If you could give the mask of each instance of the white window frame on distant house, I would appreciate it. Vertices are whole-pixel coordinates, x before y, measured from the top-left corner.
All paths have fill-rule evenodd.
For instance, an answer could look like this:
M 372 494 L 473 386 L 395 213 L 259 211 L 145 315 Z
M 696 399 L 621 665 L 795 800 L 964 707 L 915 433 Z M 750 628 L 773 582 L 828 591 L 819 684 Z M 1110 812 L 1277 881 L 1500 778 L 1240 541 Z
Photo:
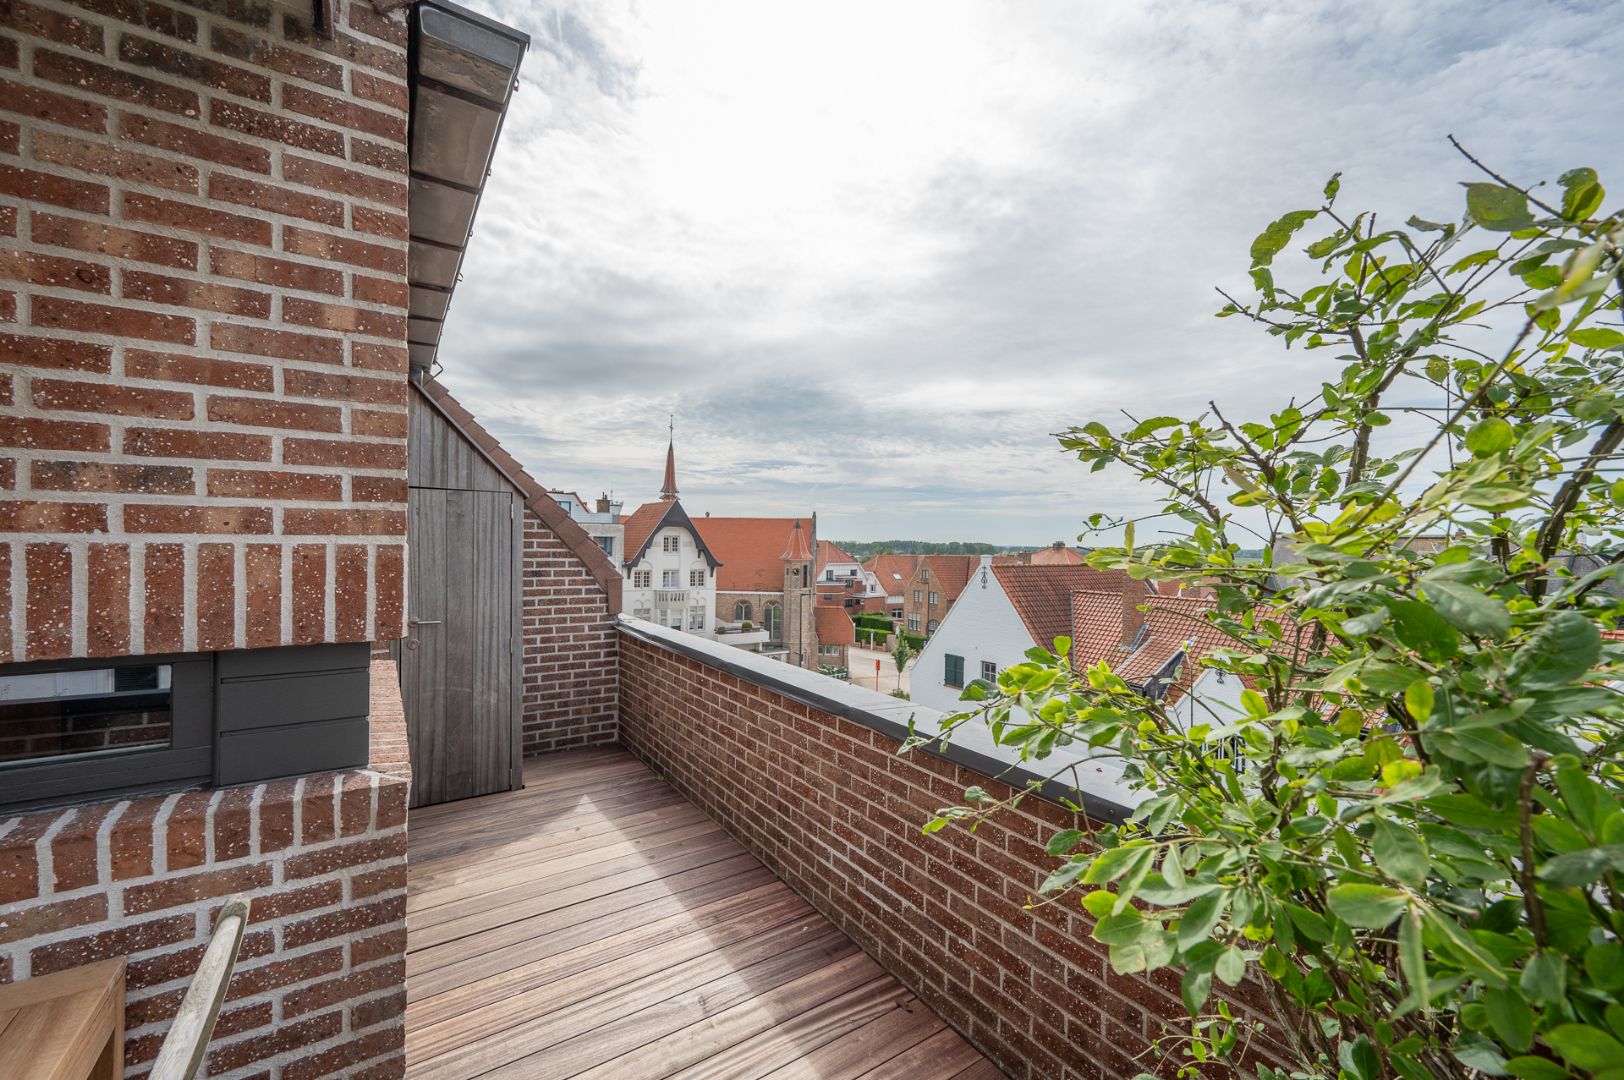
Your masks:
M 916 588 L 913 592 L 913 602 L 916 604 L 923 602 L 922 598 L 923 596 L 923 591 Z
M 939 594 L 933 591 L 929 593 L 928 605 L 934 606 L 939 603 Z
M 652 574 L 651 570 L 643 569 L 634 571 L 633 576 L 633 588 L 651 588 Z
M 689 609 L 688 628 L 691 631 L 703 631 L 705 628 L 705 608 L 696 606 Z
M 927 583 L 930 581 L 930 572 L 927 567 L 921 571 L 921 580 Z
M 690 569 L 689 578 L 689 583 L 690 587 L 703 587 L 706 583 L 706 569 L 702 567 Z
M 981 678 L 988 682 L 996 682 L 998 670 L 997 662 L 982 660 L 980 666 L 981 674 Z
M 662 588 L 667 589 L 675 589 L 680 587 L 680 571 L 676 569 L 666 569 L 662 571 Z
M 782 626 L 782 606 L 775 602 L 769 602 L 764 606 L 763 615 L 763 625 L 767 632 L 770 640 L 781 640 Z
M 934 634 L 940 626 L 939 620 L 928 620 L 926 627 L 926 634 Z
M 920 617 L 918 613 L 912 613 L 907 616 L 908 622 L 908 630 L 913 633 L 919 633 L 920 627 Z
M 675 535 L 668 535 L 662 538 L 662 552 L 671 553 L 680 551 L 680 538 Z

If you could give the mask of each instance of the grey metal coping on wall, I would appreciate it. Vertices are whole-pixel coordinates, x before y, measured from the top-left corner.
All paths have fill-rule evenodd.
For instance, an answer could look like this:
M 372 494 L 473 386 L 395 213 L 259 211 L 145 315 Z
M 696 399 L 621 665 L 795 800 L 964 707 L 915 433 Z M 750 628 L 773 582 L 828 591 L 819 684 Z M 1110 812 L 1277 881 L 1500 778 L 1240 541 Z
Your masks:
M 909 719 L 939 723 L 947 714 L 748 652 L 738 648 L 621 614 L 616 620 L 619 631 L 635 639 L 678 654 L 819 711 L 841 717 L 901 742 L 909 736 Z M 1080 805 L 1091 819 L 1120 824 L 1131 814 L 1132 808 L 1076 785 L 1050 777 L 1051 770 L 1039 770 L 1022 763 L 1012 763 L 954 741 L 931 743 L 922 750 L 1019 790 L 1035 783 L 1036 794 L 1053 803 Z
M 445 318 L 522 58 L 530 45 L 528 35 L 446 0 L 420 0 L 411 7 L 410 38 L 409 226 L 408 281 L 410 288 L 407 339 L 411 367 L 428 370 L 434 363 Z

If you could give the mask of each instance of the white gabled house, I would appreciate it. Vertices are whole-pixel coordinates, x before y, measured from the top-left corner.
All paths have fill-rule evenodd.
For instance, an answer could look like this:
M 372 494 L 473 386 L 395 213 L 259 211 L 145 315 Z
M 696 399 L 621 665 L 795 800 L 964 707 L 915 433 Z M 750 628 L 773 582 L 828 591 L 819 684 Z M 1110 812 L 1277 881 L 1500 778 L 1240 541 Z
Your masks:
M 1129 581 L 1124 573 L 1076 565 L 1033 565 L 993 561 L 992 556 L 981 556 L 980 563 L 922 651 L 911 676 L 911 699 L 923 705 L 948 712 L 959 711 L 962 688 L 975 678 L 993 679 L 1000 669 L 1023 660 L 1025 652 L 1037 645 L 1052 650 L 1056 637 L 1073 636 L 1073 594 L 1084 591 L 1109 591 L 1119 596 L 1130 595 L 1140 604 L 1151 594 L 1149 586 Z

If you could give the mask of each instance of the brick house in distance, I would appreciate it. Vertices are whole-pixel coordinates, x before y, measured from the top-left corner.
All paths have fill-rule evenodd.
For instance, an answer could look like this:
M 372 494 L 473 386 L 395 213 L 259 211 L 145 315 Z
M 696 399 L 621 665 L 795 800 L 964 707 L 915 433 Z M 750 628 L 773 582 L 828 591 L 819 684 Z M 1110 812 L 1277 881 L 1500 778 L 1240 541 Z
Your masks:
M 0 984 L 118 957 L 126 961 L 125 1066 L 134 1075 L 149 1068 L 226 894 L 247 894 L 253 913 L 204 1069 L 211 1076 L 399 1075 L 404 1062 L 406 814 L 415 779 L 400 677 L 437 650 L 417 565 L 434 489 L 511 510 L 487 533 L 500 557 L 487 568 L 513 599 L 488 610 L 512 632 L 478 659 L 511 658 L 513 699 L 491 699 L 490 783 L 511 787 L 510 755 L 614 739 L 617 575 L 594 544 L 425 372 L 430 365 L 526 37 L 446 1 L 288 0 L 259 4 L 16 1 L 0 9 Z M 452 476 L 443 490 L 418 481 Z
M 933 634 L 963 590 L 981 561 L 979 556 L 965 555 L 932 554 L 920 556 L 903 588 L 903 625 L 909 633 Z

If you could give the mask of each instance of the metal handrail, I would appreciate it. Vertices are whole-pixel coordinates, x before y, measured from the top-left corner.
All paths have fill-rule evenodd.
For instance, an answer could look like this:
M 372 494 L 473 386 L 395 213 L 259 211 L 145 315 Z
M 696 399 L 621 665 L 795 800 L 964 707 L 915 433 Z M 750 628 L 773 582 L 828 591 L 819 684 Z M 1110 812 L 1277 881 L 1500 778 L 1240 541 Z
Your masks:
M 246 896 L 239 895 L 229 898 L 221 910 L 208 946 L 159 1052 L 150 1074 L 150 1080 L 192 1080 L 202 1063 L 230 982 L 250 912 L 250 901 Z

